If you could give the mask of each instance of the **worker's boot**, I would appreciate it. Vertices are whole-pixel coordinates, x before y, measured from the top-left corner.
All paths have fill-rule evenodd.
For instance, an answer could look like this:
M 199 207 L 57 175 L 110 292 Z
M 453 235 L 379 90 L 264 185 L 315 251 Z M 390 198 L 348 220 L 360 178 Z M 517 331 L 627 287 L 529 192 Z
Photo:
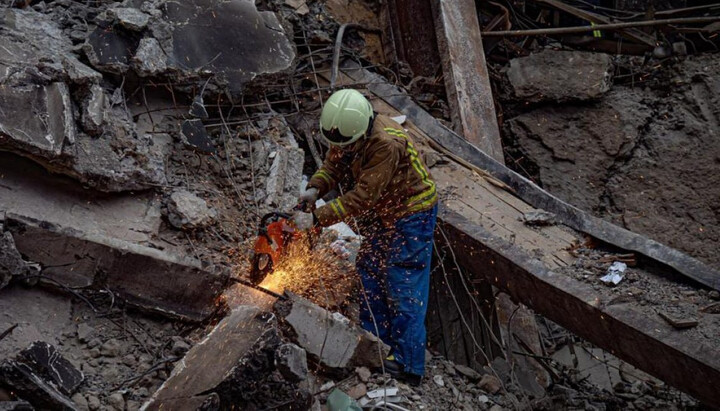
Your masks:
M 398 363 L 392 354 L 383 360 L 383 365 L 386 373 L 391 375 L 394 378 L 398 380 L 406 383 L 412 386 L 419 386 L 421 382 L 423 377 L 419 375 L 404 372 L 404 366 Z

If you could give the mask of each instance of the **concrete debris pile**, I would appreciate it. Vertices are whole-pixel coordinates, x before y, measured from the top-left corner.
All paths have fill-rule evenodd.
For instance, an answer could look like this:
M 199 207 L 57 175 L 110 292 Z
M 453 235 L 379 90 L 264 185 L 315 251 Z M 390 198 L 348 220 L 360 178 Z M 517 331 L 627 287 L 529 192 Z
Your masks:
M 683 251 L 714 267 L 720 266 L 716 251 L 720 224 L 715 201 L 719 194 L 716 170 L 720 153 L 716 138 L 718 115 L 711 107 L 716 107 L 720 84 L 711 73 L 719 58 L 717 54 L 690 56 L 681 60 L 665 60 L 656 64 L 653 72 L 646 72 L 639 88 L 625 83 L 613 85 L 608 76 L 611 59 L 607 55 L 578 52 L 546 50 L 531 56 L 513 59 L 507 72 L 511 93 L 502 96 L 506 112 L 506 143 L 521 161 L 520 166 L 549 191 L 572 204 L 631 230 Z M 618 59 L 615 72 L 632 63 L 632 70 L 642 70 L 644 66 L 636 64 L 641 58 Z M 584 105 L 568 102 L 569 98 L 588 100 Z M 691 168 L 684 162 L 689 156 L 694 159 Z M 539 102 L 528 108 L 526 101 Z M 532 91 L 527 85 L 532 79 Z

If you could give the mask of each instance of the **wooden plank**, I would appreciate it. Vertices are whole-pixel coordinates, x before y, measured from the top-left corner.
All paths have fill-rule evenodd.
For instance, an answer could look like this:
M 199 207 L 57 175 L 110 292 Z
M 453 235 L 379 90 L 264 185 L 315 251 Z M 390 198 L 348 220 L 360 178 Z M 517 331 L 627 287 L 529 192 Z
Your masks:
M 716 344 L 708 345 L 706 341 L 693 340 L 653 317 L 649 317 L 630 304 L 612 305 L 602 299 L 591 285 L 553 271 L 545 265 L 516 246 L 499 238 L 463 216 L 442 206 L 439 219 L 455 251 L 459 263 L 464 269 L 472 271 L 474 267 L 483 267 L 484 276 L 493 279 L 493 284 L 510 294 L 516 301 L 520 301 L 566 328 L 613 354 L 694 396 L 706 404 L 713 406 L 720 404 L 720 391 L 715 388 L 720 377 L 720 353 Z
M 489 80 L 478 18 L 474 0 L 456 0 L 450 1 L 432 0 L 433 8 L 435 12 L 435 25 L 439 50 L 442 58 L 444 79 L 448 97 L 448 103 L 452 112 L 452 119 L 457 132 L 474 145 L 501 163 L 505 163 L 491 86 Z

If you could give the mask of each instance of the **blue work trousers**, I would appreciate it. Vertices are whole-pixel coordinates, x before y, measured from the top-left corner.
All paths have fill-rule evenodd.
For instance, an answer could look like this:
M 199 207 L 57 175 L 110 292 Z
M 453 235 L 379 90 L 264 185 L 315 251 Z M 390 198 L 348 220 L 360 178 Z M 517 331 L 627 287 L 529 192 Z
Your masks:
M 424 376 L 425 364 L 426 330 L 425 323 L 428 302 L 430 279 L 430 269 L 433 247 L 433 237 L 437 214 L 437 205 L 432 209 L 407 216 L 397 221 L 393 227 L 384 227 L 376 224 L 367 232 L 361 233 L 366 236 L 357 258 L 356 267 L 360 275 L 369 303 L 369 307 L 362 297 L 360 303 L 360 317 L 363 328 L 375 334 L 392 348 L 392 352 L 397 362 L 403 365 L 405 372 Z

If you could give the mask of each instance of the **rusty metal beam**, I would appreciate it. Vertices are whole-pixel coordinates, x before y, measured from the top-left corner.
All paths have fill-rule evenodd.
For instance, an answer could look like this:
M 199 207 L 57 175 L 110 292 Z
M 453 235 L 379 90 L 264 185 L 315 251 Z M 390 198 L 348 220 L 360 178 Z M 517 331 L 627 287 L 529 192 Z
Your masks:
M 449 105 L 452 112 L 452 118 L 456 131 L 470 142 L 499 162 L 504 163 L 503 152 L 491 87 L 486 63 L 478 18 L 474 0 L 455 0 L 451 1 L 431 0 L 434 9 L 438 48 L 442 58 L 443 70 Z
M 495 286 L 505 291 L 517 301 L 521 301 L 543 315 L 624 360 L 660 378 L 670 384 L 694 396 L 706 404 L 713 406 L 720 404 L 720 391 L 715 388 L 720 380 L 720 354 L 718 346 L 707 346 L 691 340 L 668 325 L 646 315 L 627 305 L 606 305 L 590 285 L 552 271 L 539 260 L 529 255 L 518 247 L 497 237 L 461 215 L 443 208 L 438 216 L 458 259 L 458 263 L 469 272 L 482 274 Z

